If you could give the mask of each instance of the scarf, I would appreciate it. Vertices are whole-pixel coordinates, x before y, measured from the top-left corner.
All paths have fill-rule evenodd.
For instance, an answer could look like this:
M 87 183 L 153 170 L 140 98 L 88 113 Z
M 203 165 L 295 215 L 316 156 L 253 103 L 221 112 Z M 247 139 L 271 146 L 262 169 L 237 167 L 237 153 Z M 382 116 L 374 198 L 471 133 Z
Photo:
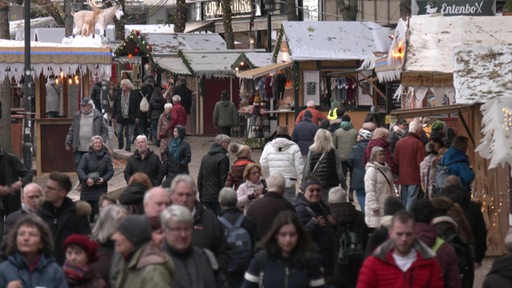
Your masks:
M 87 265 L 82 266 L 66 261 L 63 266 L 62 268 L 66 278 L 68 284 L 73 285 L 77 285 L 86 281 L 89 281 L 92 277 L 93 279 L 94 274 L 93 270 Z
M 179 163 L 180 161 L 180 146 L 182 139 L 180 138 L 173 138 L 168 148 L 169 153 L 174 161 L 175 162 Z

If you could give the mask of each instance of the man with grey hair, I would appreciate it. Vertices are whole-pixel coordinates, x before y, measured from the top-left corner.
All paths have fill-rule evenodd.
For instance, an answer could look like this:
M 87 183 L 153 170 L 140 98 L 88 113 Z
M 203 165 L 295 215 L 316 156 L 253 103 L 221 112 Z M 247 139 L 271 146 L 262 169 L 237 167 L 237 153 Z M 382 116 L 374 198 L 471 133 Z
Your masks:
M 256 223 L 256 236 L 255 234 L 256 241 L 262 239 L 270 228 L 275 217 L 279 212 L 287 210 L 296 212 L 293 205 L 287 200 L 283 198 L 286 181 L 283 175 L 279 172 L 275 172 L 266 179 L 268 190 L 263 196 L 265 197 L 254 200 L 248 209 L 247 216 L 254 220 Z
M 170 204 L 170 197 L 169 193 L 165 188 L 161 187 L 153 187 L 145 193 L 143 200 L 144 213 L 148 218 L 153 217 L 159 217 L 162 211 L 166 209 Z
M 219 192 L 224 186 L 230 167 L 229 157 L 227 155 L 227 151 L 231 138 L 224 134 L 220 134 L 215 137 L 215 142 L 211 145 L 207 154 L 203 156 L 198 174 L 197 183 L 201 203 L 207 208 L 214 212 L 217 216 L 220 212 L 220 207 L 218 201 Z
M 185 288 L 192 287 L 225 287 L 224 278 L 216 258 L 214 254 L 206 248 L 198 247 L 192 243 L 194 238 L 193 231 L 194 219 L 190 210 L 183 206 L 179 205 L 172 205 L 162 212 L 161 218 L 162 228 L 165 234 L 165 239 L 161 249 L 171 257 L 175 266 L 171 287 Z
M 74 114 L 72 122 L 68 130 L 65 141 L 65 147 L 67 151 L 72 151 L 73 153 L 76 167 L 77 167 L 83 155 L 89 151 L 90 138 L 95 135 L 100 135 L 105 143 L 108 139 L 108 127 L 106 121 L 98 110 L 94 109 L 94 102 L 89 98 L 83 98 L 80 102 L 80 110 Z
M 138 172 L 144 173 L 151 179 L 153 186 L 158 186 L 161 184 L 163 177 L 163 173 L 162 164 L 159 156 L 152 151 L 149 147 L 148 140 L 145 135 L 140 135 L 136 137 L 135 142 L 137 148 L 134 152 L 128 159 L 124 172 L 124 176 L 127 183 L 132 175 Z
M 27 214 L 36 212 L 38 208 L 38 204 L 39 200 L 42 196 L 42 189 L 37 183 L 31 182 L 26 185 L 21 191 L 20 195 L 21 203 L 21 208 L 18 210 L 8 215 L 5 222 L 5 230 L 4 235 L 7 235 L 10 230 L 14 225 L 17 221 Z
M 229 259 L 229 247 L 227 243 L 223 228 L 216 216 L 197 201 L 197 187 L 194 180 L 190 175 L 180 174 L 173 179 L 170 189 L 170 197 L 172 204 L 175 204 L 187 207 L 192 212 L 193 218 L 193 245 L 199 247 L 208 249 L 212 251 L 219 261 L 221 267 L 226 267 Z
M 422 141 L 421 141 L 422 125 L 418 120 L 413 120 L 409 125 L 409 130 L 405 137 L 399 140 L 395 148 L 394 162 L 399 176 L 398 183 L 401 186 L 400 191 L 400 196 L 402 201 L 408 210 L 409 210 L 413 203 L 419 196 L 421 188 L 420 165 L 425 156 L 425 147 Z
M 187 117 L 187 112 L 181 103 L 181 97 L 178 95 L 174 95 L 173 94 L 172 99 L 173 106 L 171 110 L 171 119 L 169 124 L 169 128 L 171 132 L 170 135 L 172 135 L 172 131 L 173 132 L 176 125 L 181 125 L 185 127 L 186 127 Z

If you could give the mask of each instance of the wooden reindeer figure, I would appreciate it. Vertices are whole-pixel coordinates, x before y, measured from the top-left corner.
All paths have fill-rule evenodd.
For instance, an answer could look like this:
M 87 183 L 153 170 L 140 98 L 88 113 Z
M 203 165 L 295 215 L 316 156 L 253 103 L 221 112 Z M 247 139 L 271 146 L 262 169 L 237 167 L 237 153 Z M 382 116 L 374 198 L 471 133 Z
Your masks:
M 84 19 L 81 29 L 81 35 L 86 36 L 88 36 L 92 34 L 94 38 L 95 32 L 95 28 L 98 17 L 99 13 L 100 15 L 101 10 L 97 8 L 93 8 L 92 14 L 88 15 L 85 16 L 89 16 Z
M 106 30 L 107 26 L 112 20 L 115 16 L 119 21 L 124 14 L 122 10 L 122 6 L 116 2 L 112 7 L 107 8 L 103 9 L 97 9 L 99 10 L 95 24 L 95 27 L 93 25 L 93 32 L 96 27 L 99 29 L 103 36 L 106 36 Z M 82 10 L 74 13 L 74 22 L 73 35 L 82 34 L 84 24 L 87 19 L 91 19 L 94 11 Z

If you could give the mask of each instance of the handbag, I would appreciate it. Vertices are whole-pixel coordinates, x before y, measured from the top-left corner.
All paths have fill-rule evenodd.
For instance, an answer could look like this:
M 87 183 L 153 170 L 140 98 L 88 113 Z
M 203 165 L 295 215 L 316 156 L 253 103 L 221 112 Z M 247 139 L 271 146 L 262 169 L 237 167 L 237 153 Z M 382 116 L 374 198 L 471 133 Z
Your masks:
M 149 110 L 149 103 L 147 99 L 147 95 L 142 95 L 142 93 L 140 94 L 143 96 L 140 102 L 139 107 L 140 111 L 143 112 L 148 112 Z

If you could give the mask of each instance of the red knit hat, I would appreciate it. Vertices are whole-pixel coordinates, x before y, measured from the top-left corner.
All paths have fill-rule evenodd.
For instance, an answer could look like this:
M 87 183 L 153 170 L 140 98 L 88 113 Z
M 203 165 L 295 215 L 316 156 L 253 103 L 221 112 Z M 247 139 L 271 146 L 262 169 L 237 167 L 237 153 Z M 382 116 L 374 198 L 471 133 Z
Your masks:
M 89 265 L 91 263 L 97 262 L 96 261 L 100 258 L 97 254 L 97 249 L 98 245 L 96 241 L 89 239 L 89 237 L 85 235 L 75 234 L 73 234 L 66 238 L 64 242 L 64 251 L 66 250 L 69 245 L 75 245 L 81 247 L 85 252 L 87 256 Z

